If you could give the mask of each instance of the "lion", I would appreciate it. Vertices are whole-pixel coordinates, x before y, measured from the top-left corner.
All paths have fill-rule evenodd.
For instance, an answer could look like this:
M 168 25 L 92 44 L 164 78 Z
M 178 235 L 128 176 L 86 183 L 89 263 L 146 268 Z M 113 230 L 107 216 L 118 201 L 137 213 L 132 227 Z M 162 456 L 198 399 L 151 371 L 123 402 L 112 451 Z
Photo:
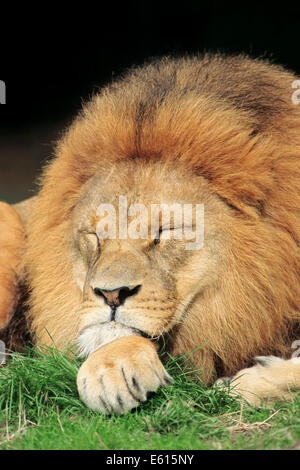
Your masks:
M 265 59 L 254 59 L 244 55 L 205 54 L 189 57 L 164 57 L 133 68 L 101 90 L 87 103 L 57 143 L 54 156 L 43 170 L 38 195 L 12 207 L 4 203 L 0 207 L 1 236 L 0 241 L 0 318 L 3 335 L 7 338 L 22 298 L 21 292 L 25 285 L 29 296 L 23 310 L 37 346 L 48 345 L 63 349 L 70 343 L 85 359 L 78 372 L 77 383 L 80 397 L 87 406 L 103 413 L 125 413 L 147 400 L 148 394 L 173 382 L 164 366 L 159 348 L 174 356 L 188 354 L 193 367 L 201 372 L 201 380 L 209 385 L 224 377 L 233 378 L 233 391 L 256 407 L 264 400 L 290 399 L 300 388 L 300 360 L 290 347 L 300 334 L 300 186 L 300 107 L 291 102 L 295 74 Z M 114 237 L 100 236 L 98 228 L 103 218 L 98 207 L 113 207 L 116 216 L 120 216 L 120 198 L 149 212 L 157 204 L 204 207 L 203 242 L 199 249 L 187 249 L 187 233 L 175 237 L 178 230 L 173 215 L 166 226 L 160 213 L 158 231 L 152 234 L 148 215 L 141 210 L 139 223 L 150 228 L 145 236 L 119 236 L 120 225 Z

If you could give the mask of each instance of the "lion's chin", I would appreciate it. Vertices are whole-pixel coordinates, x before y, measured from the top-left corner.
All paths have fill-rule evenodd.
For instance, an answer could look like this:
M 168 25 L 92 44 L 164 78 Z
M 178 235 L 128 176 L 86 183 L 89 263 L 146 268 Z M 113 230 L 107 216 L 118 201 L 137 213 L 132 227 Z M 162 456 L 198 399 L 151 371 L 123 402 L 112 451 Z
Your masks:
M 109 343 L 119 338 L 126 336 L 131 336 L 133 335 L 138 336 L 145 335 L 137 329 L 135 329 L 114 321 L 94 324 L 89 327 L 86 327 L 78 337 L 77 342 L 78 347 L 80 356 L 88 356 L 97 349 L 105 344 Z

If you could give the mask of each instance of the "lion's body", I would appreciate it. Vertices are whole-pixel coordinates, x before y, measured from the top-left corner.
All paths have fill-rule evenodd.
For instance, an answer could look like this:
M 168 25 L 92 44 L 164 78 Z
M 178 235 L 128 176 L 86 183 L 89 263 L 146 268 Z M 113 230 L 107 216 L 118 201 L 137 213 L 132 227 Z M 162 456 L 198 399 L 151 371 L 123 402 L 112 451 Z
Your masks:
M 123 79 L 105 89 L 86 107 L 58 144 L 55 158 L 44 171 L 40 193 L 32 205 L 26 226 L 27 246 L 22 262 L 25 267 L 30 288 L 30 315 L 38 344 L 56 344 L 61 347 L 68 342 L 76 342 L 83 322 L 80 312 L 83 290 L 74 272 L 74 252 L 71 247 L 74 230 L 73 213 L 78 204 L 94 197 L 86 192 L 86 184 L 98 174 L 104 189 L 108 179 L 110 197 L 123 194 L 130 185 L 129 197 L 140 203 L 144 195 L 149 205 L 159 199 L 203 203 L 206 210 L 204 248 L 202 255 L 198 254 L 198 262 L 179 251 L 159 260 L 163 274 L 158 274 L 158 303 L 152 299 L 142 308 L 139 303 L 140 315 L 128 320 L 128 325 L 132 327 L 145 321 L 145 330 L 151 336 L 159 334 L 147 319 L 150 310 L 159 310 L 152 322 L 164 319 L 169 337 L 168 348 L 174 354 L 182 354 L 201 346 L 192 356 L 195 366 L 204 368 L 208 383 L 218 374 L 231 375 L 250 365 L 254 356 L 272 354 L 288 358 L 291 354 L 291 343 L 299 335 L 300 312 L 300 107 L 292 103 L 292 84 L 295 78 L 291 73 L 263 61 L 256 61 L 243 57 L 206 56 L 198 58 L 159 61 L 131 72 Z M 122 258 L 124 246 L 107 242 L 101 263 L 105 263 L 105 250 L 110 246 L 108 259 Z M 139 263 L 135 270 L 147 270 L 150 266 L 141 255 L 129 255 L 132 248 L 128 248 L 127 263 Z M 143 281 L 150 278 L 151 292 L 155 292 L 155 276 L 143 273 Z M 173 272 L 165 283 L 159 276 Z M 133 309 L 138 296 L 128 301 Z M 164 310 L 161 304 L 171 299 Z M 201 262 L 205 268 L 198 269 Z

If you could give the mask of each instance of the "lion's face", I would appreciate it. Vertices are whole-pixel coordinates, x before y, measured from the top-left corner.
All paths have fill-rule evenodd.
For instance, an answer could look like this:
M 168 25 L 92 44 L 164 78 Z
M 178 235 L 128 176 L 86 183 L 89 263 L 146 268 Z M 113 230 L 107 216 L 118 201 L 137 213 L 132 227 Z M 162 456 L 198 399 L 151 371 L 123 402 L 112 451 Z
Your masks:
M 222 259 L 221 246 L 222 234 L 219 219 L 226 205 L 210 192 L 208 183 L 182 169 L 173 170 L 168 165 L 154 164 L 127 164 L 118 164 L 100 171 L 84 186 L 81 198 L 73 213 L 72 222 L 73 227 L 72 252 L 75 280 L 82 290 L 81 333 L 81 345 L 85 352 L 115 338 L 133 332 L 158 337 L 183 320 L 186 311 L 217 278 Z M 155 204 L 164 204 L 171 208 L 169 221 L 159 210 L 153 208 Z M 178 215 L 182 209 L 181 225 Z M 177 216 L 172 211 L 173 203 L 176 210 Z M 191 211 L 185 213 L 187 204 Z M 128 216 L 125 222 L 124 217 L 128 210 Z M 124 223 L 128 228 L 124 233 Z M 105 239 L 109 229 L 111 234 Z M 197 204 L 203 205 L 204 211 Z

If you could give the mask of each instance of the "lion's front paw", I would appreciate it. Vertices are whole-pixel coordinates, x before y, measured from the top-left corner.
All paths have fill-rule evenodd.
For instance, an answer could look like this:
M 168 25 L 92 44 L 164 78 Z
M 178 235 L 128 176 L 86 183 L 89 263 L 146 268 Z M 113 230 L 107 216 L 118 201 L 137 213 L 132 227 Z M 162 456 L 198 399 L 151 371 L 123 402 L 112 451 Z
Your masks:
M 148 339 L 136 336 L 129 336 L 120 338 L 109 343 L 96 350 L 80 367 L 77 378 L 78 391 L 82 400 L 89 408 L 109 414 L 113 413 L 122 414 L 137 406 L 142 402 L 147 400 L 148 392 L 155 392 L 159 386 L 172 384 L 172 379 L 166 371 L 158 357 L 155 347 Z
M 264 401 L 279 401 L 283 399 L 288 399 L 293 398 L 293 392 L 300 390 L 300 359 L 296 358 L 288 360 L 284 360 L 274 356 L 260 356 L 255 358 L 257 363 L 255 366 L 241 370 L 234 377 L 228 378 L 226 377 L 219 380 L 215 383 L 223 388 L 227 388 L 230 384 L 230 395 L 240 398 L 255 406 L 259 406 Z

